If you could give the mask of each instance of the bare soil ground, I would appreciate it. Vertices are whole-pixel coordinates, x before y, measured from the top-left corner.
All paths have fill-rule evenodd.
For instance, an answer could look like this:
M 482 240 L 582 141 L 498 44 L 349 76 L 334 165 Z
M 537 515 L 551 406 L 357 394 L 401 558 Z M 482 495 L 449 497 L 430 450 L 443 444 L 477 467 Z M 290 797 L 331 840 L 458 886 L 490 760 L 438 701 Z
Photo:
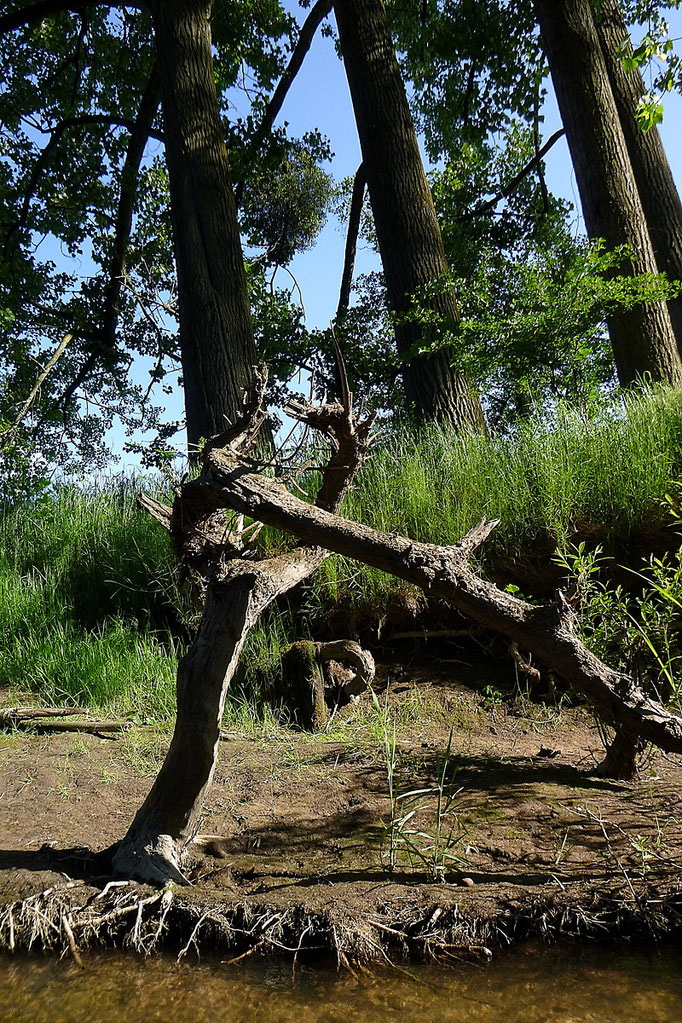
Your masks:
M 501 695 L 508 683 L 496 666 L 443 660 L 422 668 L 382 667 L 377 696 L 391 723 L 383 727 L 367 696 L 337 716 L 328 735 L 312 736 L 277 728 L 229 734 L 221 744 L 220 759 L 201 828 L 206 837 L 193 849 L 192 888 L 176 893 L 176 904 L 184 908 L 189 926 L 224 915 L 246 949 L 268 945 L 265 916 L 290 921 L 271 944 L 284 946 L 308 929 L 364 934 L 364 949 L 399 943 L 411 949 L 509 941 L 532 934 L 672 933 L 682 922 L 682 765 L 655 752 L 645 755 L 638 780 L 628 783 L 600 779 L 592 773 L 604 747 L 586 709 L 545 705 Z M 70 903 L 93 900 L 108 881 L 90 855 L 121 838 L 151 783 L 170 736 L 149 728 L 137 728 L 117 740 L 77 734 L 0 733 L 0 906 L 72 880 Z M 391 741 L 395 722 L 394 817 L 417 811 L 390 834 L 391 814 L 384 739 Z M 441 827 L 438 833 L 438 791 L 441 778 Z M 451 755 L 443 771 L 451 728 Z M 336 945 L 353 953 L 351 940 Z M 417 798 L 404 796 L 413 790 L 426 790 Z

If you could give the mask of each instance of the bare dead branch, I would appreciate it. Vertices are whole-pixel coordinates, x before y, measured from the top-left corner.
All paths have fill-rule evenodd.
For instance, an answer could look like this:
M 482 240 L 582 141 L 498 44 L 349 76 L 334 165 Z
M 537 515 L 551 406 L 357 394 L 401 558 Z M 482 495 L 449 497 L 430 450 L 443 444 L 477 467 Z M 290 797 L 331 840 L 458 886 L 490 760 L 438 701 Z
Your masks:
M 45 380 L 73 338 L 73 334 L 65 334 L 54 352 L 39 374 L 31 391 L 21 406 L 13 423 L 0 438 L 0 451 L 4 451 L 11 443 L 18 430 L 20 423 L 35 401 Z
M 460 213 L 457 218 L 460 221 L 464 221 L 488 214 L 493 211 L 500 201 L 512 194 L 521 181 L 537 167 L 539 167 L 543 158 L 546 154 L 565 133 L 563 128 L 556 131 L 548 140 L 535 154 L 531 160 L 515 175 L 507 183 L 496 195 L 473 209 Z
M 488 520 L 481 518 L 454 546 L 457 551 L 468 558 L 478 546 L 479 546 L 487 539 L 490 534 L 500 523 L 499 519 Z
M 232 523 L 225 517 L 222 490 L 213 483 L 214 467 L 224 461 L 244 467 L 244 450 L 251 450 L 265 415 L 262 403 L 266 378 L 265 367 L 259 367 L 242 417 L 236 424 L 204 447 L 202 475 L 177 489 L 170 522 L 172 544 L 181 564 L 190 566 L 205 582 L 205 601 L 201 622 L 193 644 L 179 663 L 177 681 L 178 716 L 168 755 L 151 790 L 126 835 L 113 854 L 113 868 L 124 875 L 158 883 L 171 879 L 183 883 L 182 865 L 186 847 L 192 839 L 217 756 L 225 694 L 232 679 L 246 635 L 267 606 L 313 573 L 330 553 L 316 546 L 303 546 L 274 557 L 258 560 L 245 557 L 242 522 Z M 323 423 L 333 446 L 329 479 L 324 471 L 325 501 L 336 508 L 368 449 L 369 423 L 356 423 L 352 411 L 339 405 L 317 407 L 305 402 L 296 410 L 303 421 L 314 419 Z M 167 509 L 145 500 L 146 508 L 167 522 Z M 334 461 L 342 451 L 345 463 L 342 467 Z
M 169 532 L 171 529 L 172 509 L 166 505 L 144 494 L 137 495 L 137 502 L 140 507 L 147 512 Z

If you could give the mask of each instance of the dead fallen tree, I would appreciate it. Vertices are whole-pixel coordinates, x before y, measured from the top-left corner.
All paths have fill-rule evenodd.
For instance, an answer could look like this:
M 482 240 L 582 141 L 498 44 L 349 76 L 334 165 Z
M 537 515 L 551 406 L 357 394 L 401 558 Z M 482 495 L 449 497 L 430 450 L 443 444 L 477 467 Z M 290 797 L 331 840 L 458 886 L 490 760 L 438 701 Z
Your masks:
M 224 700 L 247 632 L 270 602 L 310 575 L 332 551 L 359 560 L 418 585 L 427 595 L 446 600 L 476 623 L 503 635 L 591 701 L 603 719 L 615 727 L 616 735 L 602 769 L 621 778 L 633 774 L 638 741 L 644 740 L 672 752 L 682 752 L 682 720 L 648 697 L 631 678 L 604 665 L 577 637 L 571 610 L 559 593 L 553 605 L 530 605 L 478 576 L 471 568 L 470 557 L 498 523 L 482 520 L 457 542 L 449 547 L 420 543 L 343 519 L 338 513 L 342 497 L 369 448 L 370 421 L 355 422 L 347 387 L 343 404 L 316 406 L 304 401 L 291 401 L 286 412 L 329 437 L 333 449 L 314 505 L 291 493 L 281 480 L 263 473 L 252 455 L 259 427 L 266 417 L 261 405 L 265 376 L 260 369 L 243 421 L 205 446 L 201 476 L 178 489 L 172 510 L 146 500 L 142 503 L 167 528 L 184 571 L 205 595 L 203 617 L 193 645 L 178 666 L 178 714 L 170 750 L 148 797 L 112 858 L 116 871 L 149 881 L 185 880 L 182 867 L 186 849 L 192 840 L 216 760 Z M 244 518 L 248 517 L 292 534 L 304 544 L 278 557 L 256 560 L 245 542 Z
M 607 761 L 616 770 L 624 753 L 638 738 L 670 752 L 682 753 L 682 721 L 645 693 L 630 676 L 607 667 L 576 636 L 573 612 L 559 591 L 553 604 L 539 606 L 527 603 L 474 573 L 468 558 L 490 534 L 498 522 L 481 520 L 461 539 L 450 547 L 427 544 L 375 530 L 311 505 L 288 491 L 279 481 L 257 473 L 222 449 L 210 451 L 205 476 L 194 484 L 198 488 L 208 487 L 226 506 L 293 535 L 299 539 L 368 564 L 420 586 L 427 596 L 443 599 L 478 624 L 504 635 L 566 681 L 572 689 L 588 698 L 606 722 L 616 727 L 617 741 Z M 619 765 L 621 777 L 632 770 L 629 757 Z

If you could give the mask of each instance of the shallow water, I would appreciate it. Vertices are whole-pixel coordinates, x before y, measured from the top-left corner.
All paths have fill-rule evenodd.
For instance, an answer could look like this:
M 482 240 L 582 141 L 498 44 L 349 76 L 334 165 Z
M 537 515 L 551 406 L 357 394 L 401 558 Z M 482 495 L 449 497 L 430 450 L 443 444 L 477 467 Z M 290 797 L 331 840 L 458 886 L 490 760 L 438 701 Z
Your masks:
M 477 1021 L 488 1023 L 680 1023 L 682 1019 L 682 975 L 679 950 L 643 954 L 559 948 L 551 950 L 529 950 L 496 957 L 490 965 L 469 965 L 454 969 L 412 965 L 358 977 L 319 966 L 298 965 L 293 975 L 290 962 L 227 964 L 218 960 L 179 964 L 158 956 L 147 960 L 115 953 L 87 957 L 84 969 L 49 958 L 0 958 L 0 1021 L 18 1023 L 138 1023 L 161 1020 L 171 1023 L 311 1023 L 318 1020 L 327 1023 L 387 1023 L 392 1020 L 446 1023 Z

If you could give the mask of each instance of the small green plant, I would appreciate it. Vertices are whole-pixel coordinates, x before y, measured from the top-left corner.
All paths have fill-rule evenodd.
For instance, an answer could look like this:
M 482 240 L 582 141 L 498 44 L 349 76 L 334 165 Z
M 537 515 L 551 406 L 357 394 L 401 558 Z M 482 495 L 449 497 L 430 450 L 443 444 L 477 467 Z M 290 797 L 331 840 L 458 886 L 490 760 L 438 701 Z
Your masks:
M 467 831 L 463 826 L 456 810 L 457 798 L 463 791 L 461 787 L 456 789 L 447 780 L 452 764 L 452 729 L 445 752 L 437 761 L 436 768 L 437 781 L 434 786 L 416 789 L 397 795 L 395 799 L 396 806 L 400 806 L 401 812 L 391 820 L 391 844 L 405 850 L 412 865 L 416 864 L 425 868 L 434 880 L 444 880 L 449 867 L 466 866 L 472 848 Z M 425 817 L 432 820 L 431 825 L 420 823 Z
M 458 797 L 462 791 L 461 787 L 456 789 L 448 779 L 452 772 L 452 728 L 450 731 L 446 751 L 436 761 L 436 785 L 401 792 L 397 791 L 396 778 L 398 760 L 395 719 L 388 709 L 388 690 L 382 707 L 374 692 L 372 698 L 383 739 L 388 793 L 391 814 L 387 822 L 382 821 L 381 855 L 386 869 L 392 873 L 401 859 L 406 858 L 410 865 L 425 869 L 434 880 L 443 880 L 449 867 L 468 864 L 468 854 L 472 849 L 468 835 L 456 811 Z
M 576 609 L 577 624 L 585 640 L 608 663 L 631 674 L 658 698 L 679 706 L 682 701 L 682 684 L 678 676 L 677 665 L 682 655 L 679 640 L 679 621 L 682 610 L 682 548 L 674 555 L 650 556 L 644 570 L 640 572 L 625 566 L 620 568 L 638 580 L 635 590 L 628 591 L 620 584 L 612 587 L 604 577 L 609 558 L 605 558 L 601 546 L 588 550 L 584 542 L 558 552 L 555 559 L 567 572 L 572 600 Z

